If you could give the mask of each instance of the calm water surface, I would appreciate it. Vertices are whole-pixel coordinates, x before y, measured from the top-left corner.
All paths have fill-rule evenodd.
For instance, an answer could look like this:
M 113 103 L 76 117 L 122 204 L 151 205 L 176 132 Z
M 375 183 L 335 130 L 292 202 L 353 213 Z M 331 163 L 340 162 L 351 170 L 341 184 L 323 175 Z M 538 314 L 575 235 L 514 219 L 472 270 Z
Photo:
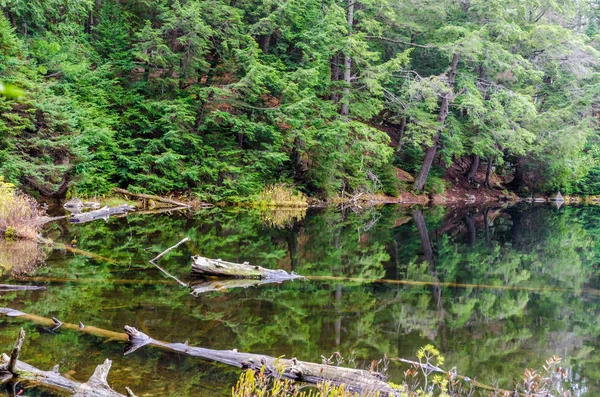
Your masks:
M 456 366 L 459 373 L 510 389 L 526 367 L 540 367 L 547 357 L 558 354 L 584 396 L 600 395 L 600 277 L 600 208 L 531 206 L 503 209 L 417 209 L 387 206 L 360 211 L 309 210 L 307 214 L 213 209 L 194 214 L 132 215 L 78 226 L 60 222 L 47 225 L 44 235 L 97 255 L 90 257 L 63 250 L 49 252 L 43 265 L 33 268 L 29 262 L 39 259 L 34 250 L 0 246 L 0 262 L 5 268 L 1 283 L 28 283 L 47 286 L 46 291 L 1 293 L 0 305 L 47 317 L 118 331 L 131 324 L 156 339 L 218 349 L 234 349 L 320 362 L 322 357 L 338 351 L 355 366 L 366 367 L 383 356 L 412 358 L 419 347 L 432 343 L 446 355 L 446 368 Z M 139 396 L 228 396 L 239 374 L 238 369 L 148 347 L 123 357 L 126 344 L 61 329 L 54 331 L 20 319 L 0 317 L 0 350 L 9 352 L 20 326 L 28 333 L 22 359 L 45 370 L 57 364 L 75 380 L 85 381 L 106 357 L 114 361 L 108 382 L 121 393 L 127 385 Z M 190 282 L 191 256 L 196 254 L 238 262 L 247 261 L 267 267 L 291 270 L 313 279 L 195 295 L 148 263 L 149 259 L 188 235 L 192 240 L 161 259 L 159 265 L 185 282 Z M 406 368 L 391 362 L 388 372 L 391 381 L 401 383 Z M 44 395 L 40 390 L 27 390 L 25 395 Z

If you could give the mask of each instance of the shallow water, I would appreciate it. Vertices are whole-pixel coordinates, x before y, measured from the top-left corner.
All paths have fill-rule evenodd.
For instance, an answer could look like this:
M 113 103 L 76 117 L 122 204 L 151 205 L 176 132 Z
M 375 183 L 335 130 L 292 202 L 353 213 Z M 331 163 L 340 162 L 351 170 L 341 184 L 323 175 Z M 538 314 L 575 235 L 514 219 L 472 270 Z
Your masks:
M 0 306 L 120 332 L 125 324 L 134 326 L 156 339 L 218 349 L 234 349 L 317 362 L 339 351 L 351 365 L 366 368 L 384 356 L 412 358 L 417 349 L 431 342 L 445 354 L 447 367 L 485 383 L 511 388 L 527 367 L 540 367 L 548 356 L 559 354 L 582 395 L 591 396 L 600 394 L 599 351 L 595 351 L 600 339 L 599 225 L 600 208 L 532 206 L 506 209 L 415 209 L 387 206 L 360 211 L 310 210 L 304 217 L 296 212 L 262 213 L 258 211 L 212 209 L 193 214 L 133 215 L 81 225 L 70 225 L 65 221 L 47 225 L 44 235 L 95 255 L 54 249 L 40 267 L 6 270 L 0 283 L 28 283 L 47 286 L 45 291 L 1 293 Z M 123 357 L 124 343 L 62 329 L 53 331 L 18 318 L 0 317 L 0 350 L 9 352 L 20 326 L 29 334 L 21 359 L 46 370 L 57 364 L 75 380 L 85 381 L 106 357 L 114 361 L 108 382 L 121 393 L 127 385 L 139 396 L 228 396 L 239 374 L 238 369 L 148 347 Z M 310 280 L 194 295 L 147 261 L 188 235 L 191 240 L 158 261 L 165 270 L 186 283 L 190 281 L 191 254 L 290 270 L 308 276 Z M 387 371 L 390 380 L 400 384 L 406 367 L 392 362 Z M 27 390 L 26 395 L 44 395 L 40 390 Z

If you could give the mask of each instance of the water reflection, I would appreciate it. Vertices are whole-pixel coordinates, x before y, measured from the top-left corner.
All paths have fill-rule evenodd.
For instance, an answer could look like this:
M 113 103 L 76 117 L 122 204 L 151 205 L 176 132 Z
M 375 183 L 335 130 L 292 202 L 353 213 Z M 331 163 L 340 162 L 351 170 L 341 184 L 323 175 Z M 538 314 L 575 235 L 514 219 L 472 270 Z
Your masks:
M 305 216 L 279 217 L 255 211 L 211 209 L 197 214 L 145 216 L 136 215 L 83 225 L 69 225 L 63 221 L 48 225 L 47 235 L 66 244 L 76 239 L 78 250 L 55 250 L 33 275 L 17 276 L 20 281 L 33 277 L 48 287 L 47 291 L 12 293 L 0 296 L 2 306 L 118 331 L 127 323 L 158 339 L 220 349 L 235 349 L 317 361 L 337 350 L 361 367 L 385 355 L 409 357 L 421 346 L 432 342 L 444 352 L 447 364 L 478 380 L 511 388 L 525 367 L 538 366 L 553 353 L 564 357 L 575 381 L 592 396 L 600 391 L 596 348 L 600 334 L 598 315 L 598 223 L 599 208 L 532 206 L 517 208 L 411 209 L 387 206 L 363 211 L 311 210 Z M 85 380 L 106 356 L 114 361 L 110 382 L 118 391 L 129 385 L 138 395 L 228 395 L 238 370 L 146 348 L 123 358 L 121 344 L 59 330 L 53 334 L 15 319 L 2 319 L 0 338 L 4 351 L 8 351 L 19 326 L 24 325 L 31 336 L 23 358 L 46 370 L 58 363 L 77 380 Z M 188 282 L 192 254 L 294 271 L 312 280 L 244 288 L 233 287 L 191 296 L 189 290 L 170 280 L 146 261 L 189 235 L 191 242 L 173 251 L 160 262 L 166 271 Z M 400 382 L 403 366 L 390 366 L 390 379 Z M 4 281 L 15 281 L 14 277 L 4 275 Z

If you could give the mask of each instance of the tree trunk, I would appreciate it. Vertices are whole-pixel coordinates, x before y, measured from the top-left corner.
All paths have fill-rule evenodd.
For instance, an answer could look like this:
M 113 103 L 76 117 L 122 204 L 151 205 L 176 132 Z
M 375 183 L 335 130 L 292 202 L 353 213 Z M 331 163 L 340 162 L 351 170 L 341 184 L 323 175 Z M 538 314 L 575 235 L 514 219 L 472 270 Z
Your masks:
M 259 44 L 261 49 L 264 54 L 268 53 L 269 49 L 269 48 L 271 37 L 270 33 L 269 35 L 261 35 L 259 39 Z
M 450 94 L 443 96 L 437 120 L 440 126 L 435 135 L 431 146 L 427 148 L 424 160 L 420 170 L 415 180 L 414 185 L 415 190 L 422 191 L 428 176 L 431 167 L 435 158 L 443 128 L 448 114 L 450 101 Z M 450 72 L 448 78 L 448 87 L 453 91 L 459 58 L 459 54 L 454 54 L 451 64 Z
M 421 210 L 413 210 L 412 213 L 413 221 L 415 222 L 421 243 L 422 249 L 426 260 L 430 265 L 434 265 L 434 256 L 431 241 L 429 237 L 425 220 L 423 214 Z
M 340 81 L 340 64 L 339 66 L 340 59 L 340 55 L 336 53 L 330 61 L 331 65 L 331 82 Z M 332 87 L 333 91 L 331 91 L 331 94 L 328 99 L 334 103 L 339 103 L 339 97 L 337 91 L 337 87 Z
M 346 52 L 344 59 L 344 81 L 345 85 L 343 91 L 344 96 L 340 114 L 345 116 L 349 115 L 350 92 L 351 82 L 352 59 L 349 52 Z M 354 10 L 355 0 L 349 0 L 347 15 L 348 35 L 350 36 L 352 33 L 352 29 L 354 21 Z
M 480 159 L 479 155 L 475 154 L 471 154 L 471 165 L 467 175 L 467 178 L 469 183 L 476 182 L 476 178 L 477 172 L 479 167 Z
M 490 188 L 490 179 L 493 168 L 494 156 L 490 155 L 487 160 L 487 165 L 485 181 L 485 186 L 488 188 Z
M 473 247 L 476 245 L 476 231 L 475 222 L 473 214 L 469 212 L 469 213 L 466 214 L 465 219 L 465 223 L 467 227 L 468 235 L 468 241 L 470 246 Z
M 396 149 L 397 152 L 400 152 L 402 147 L 402 142 L 407 123 L 407 119 L 406 117 L 402 117 L 400 126 L 398 130 L 398 143 Z
M 516 161 L 515 168 L 514 178 L 511 184 L 514 188 L 519 188 L 523 186 L 524 184 L 524 174 L 523 169 L 525 164 L 525 160 L 523 156 L 519 156 Z

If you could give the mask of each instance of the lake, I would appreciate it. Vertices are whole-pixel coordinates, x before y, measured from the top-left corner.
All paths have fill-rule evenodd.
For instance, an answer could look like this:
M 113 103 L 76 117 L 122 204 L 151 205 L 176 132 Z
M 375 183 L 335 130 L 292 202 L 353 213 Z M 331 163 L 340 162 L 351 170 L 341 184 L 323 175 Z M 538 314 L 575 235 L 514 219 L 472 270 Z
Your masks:
M 258 210 L 213 208 L 193 213 L 134 215 L 74 226 L 63 220 L 46 225 L 44 236 L 82 251 L 55 249 L 45 255 L 29 247 L 19 252 L 3 243 L 0 247 L 0 262 L 5 268 L 1 283 L 44 285 L 45 291 L 2 292 L 0 306 L 119 332 L 128 324 L 157 339 L 217 349 L 234 349 L 317 362 L 339 351 L 346 365 L 367 368 L 385 356 L 413 359 L 416 351 L 429 343 L 439 348 L 446 358 L 444 368 L 456 367 L 459 374 L 510 389 L 527 368 L 541 368 L 546 357 L 560 355 L 579 396 L 600 395 L 600 267 L 600 207 L 528 205 L 506 208 L 411 208 L 389 205 L 358 210 L 320 209 L 263 212 Z M 85 381 L 106 357 L 114 361 L 108 383 L 121 393 L 127 385 L 139 396 L 228 396 L 240 373 L 239 369 L 146 346 L 125 356 L 126 343 L 59 328 L 55 330 L 19 318 L 1 317 L 0 342 L 3 352 L 9 352 L 21 326 L 28 334 L 21 359 L 46 371 L 56 364 L 73 379 Z M 309 279 L 191 295 L 189 290 L 147 261 L 187 236 L 191 239 L 159 260 L 160 267 L 185 283 L 190 283 L 191 255 L 197 255 L 294 271 Z M 387 366 L 389 380 L 400 383 L 408 366 L 382 360 L 379 367 Z M 28 389 L 25 395 L 46 395 L 42 390 Z M 12 395 L 12 385 L 2 393 Z

